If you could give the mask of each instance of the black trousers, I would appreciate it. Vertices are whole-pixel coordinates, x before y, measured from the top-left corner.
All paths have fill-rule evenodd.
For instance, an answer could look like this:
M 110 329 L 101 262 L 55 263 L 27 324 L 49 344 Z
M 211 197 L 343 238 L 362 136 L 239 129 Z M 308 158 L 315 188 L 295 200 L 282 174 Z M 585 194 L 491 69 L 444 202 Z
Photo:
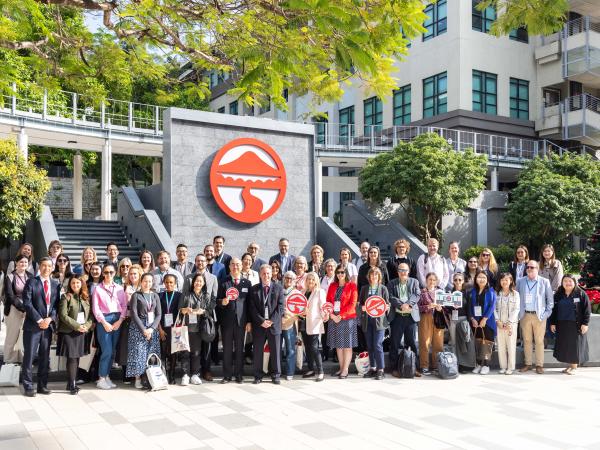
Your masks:
M 160 341 L 161 351 L 161 358 L 166 364 L 166 369 L 167 377 L 169 381 L 174 380 L 175 376 L 175 372 L 177 361 L 178 353 L 171 353 L 171 327 L 166 327 L 162 329 L 165 331 L 166 337 L 165 341 Z
M 319 350 L 319 335 L 309 335 L 303 330 L 302 335 L 303 342 L 307 357 L 309 370 L 316 370 L 317 374 L 323 373 L 323 367 L 321 354 Z
M 397 314 L 390 326 L 390 346 L 389 357 L 391 368 L 391 370 L 397 370 L 398 362 L 398 353 L 401 348 L 409 348 L 414 352 L 417 357 L 418 354 L 415 339 L 417 324 L 410 315 L 402 316 Z M 402 347 L 402 339 L 404 339 L 404 344 Z
M 281 373 L 281 334 L 274 335 L 260 327 L 261 329 L 257 330 L 253 330 L 253 339 L 254 351 L 253 355 L 254 373 L 255 378 L 263 378 L 263 357 L 265 341 L 268 343 L 270 349 L 269 368 L 272 377 L 280 377 Z
M 224 378 L 239 377 L 243 377 L 244 351 L 244 346 L 245 324 L 240 326 L 237 322 L 221 326 L 221 333 L 223 348 L 223 374 Z
M 210 357 L 215 365 L 218 365 L 220 360 L 219 358 L 218 345 L 220 334 L 222 334 L 222 329 L 220 321 L 215 321 L 215 337 L 211 344 L 210 351 Z M 208 363 L 208 369 L 205 369 L 203 364 L 203 371 L 210 371 L 210 360 Z
M 210 369 L 210 343 L 203 342 L 199 332 L 189 332 L 190 351 L 182 355 L 182 364 L 184 371 L 184 373 L 190 376 L 195 375 L 200 375 L 200 371 L 204 372 Z M 208 369 L 205 369 L 205 364 L 208 364 Z
M 49 368 L 49 359 L 50 345 L 52 337 L 52 329 L 40 330 L 23 330 L 23 336 L 24 354 L 22 366 L 22 382 L 25 390 L 33 390 L 32 370 L 33 360 L 37 356 L 38 369 L 37 374 L 37 387 L 47 387 Z

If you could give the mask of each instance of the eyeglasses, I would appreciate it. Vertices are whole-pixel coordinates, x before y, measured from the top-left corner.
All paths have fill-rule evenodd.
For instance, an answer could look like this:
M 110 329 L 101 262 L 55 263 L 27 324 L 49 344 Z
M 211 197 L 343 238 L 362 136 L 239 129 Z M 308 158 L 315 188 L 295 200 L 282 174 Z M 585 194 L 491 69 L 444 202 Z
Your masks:
M 115 271 L 104 271 L 103 273 L 106 275 L 110 275 L 115 274 Z
M 491 256 L 490 253 L 482 253 L 482 256 L 485 257 L 489 257 Z
M 68 260 L 63 258 L 59 259 L 57 259 L 57 263 L 64 263 L 68 262 Z
M 537 269 L 537 267 L 535 266 L 528 266 L 525 268 L 530 269 Z
M 130 265 L 124 264 L 120 267 L 123 268 L 129 268 L 132 266 Z
M 339 271 L 335 273 L 338 275 L 343 274 L 344 274 L 346 273 L 342 271 L 342 272 Z
M 475 264 L 478 262 L 475 260 L 471 260 L 467 262 L 470 264 Z
M 399 269 L 398 272 L 402 273 L 406 273 L 410 271 L 406 269 Z

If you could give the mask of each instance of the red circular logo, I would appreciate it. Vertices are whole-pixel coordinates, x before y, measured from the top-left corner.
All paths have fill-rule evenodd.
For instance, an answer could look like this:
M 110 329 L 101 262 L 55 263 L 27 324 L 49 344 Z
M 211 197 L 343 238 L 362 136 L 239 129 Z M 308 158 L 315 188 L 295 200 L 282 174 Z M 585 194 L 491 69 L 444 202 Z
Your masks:
M 376 295 L 367 298 L 365 303 L 366 311 L 368 315 L 375 318 L 380 317 L 384 315 L 386 311 L 386 304 L 385 300 L 381 297 Z
M 322 307 L 322 312 L 328 314 L 334 313 L 333 312 L 334 307 L 332 303 L 326 302 Z
M 230 288 L 226 290 L 226 298 L 231 301 L 234 300 L 236 300 L 239 296 L 239 291 L 234 287 L 230 287 Z
M 307 299 L 302 293 L 298 292 L 297 293 L 293 293 L 288 296 L 286 303 L 288 311 L 294 314 L 300 314 L 306 309 L 307 305 Z
M 284 199 L 286 191 L 286 174 L 282 161 L 276 152 L 267 144 L 259 140 L 251 138 L 238 138 L 226 144 L 215 155 L 210 172 L 210 182 L 212 194 L 221 210 L 230 217 L 238 221 L 246 223 L 255 223 L 263 221 L 275 213 L 281 205 Z

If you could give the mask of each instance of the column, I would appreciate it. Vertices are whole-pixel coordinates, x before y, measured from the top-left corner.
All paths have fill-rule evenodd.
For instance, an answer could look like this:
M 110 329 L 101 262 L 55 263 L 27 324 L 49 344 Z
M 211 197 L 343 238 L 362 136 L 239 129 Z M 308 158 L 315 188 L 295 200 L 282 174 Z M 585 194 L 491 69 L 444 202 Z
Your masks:
M 160 184 L 161 180 L 161 162 L 157 160 L 152 163 L 152 185 Z
M 82 210 L 83 180 L 82 174 L 83 168 L 83 161 L 82 156 L 78 150 L 77 152 L 73 157 L 73 194 L 72 192 L 73 200 L 73 219 L 78 220 L 82 220 Z
M 26 133 L 25 128 L 21 128 L 19 133 L 17 136 L 17 144 L 19 149 L 23 155 L 27 160 L 28 156 L 28 136 Z
M 488 237 L 487 234 L 488 222 L 488 218 L 487 209 L 475 209 L 476 217 L 476 244 L 479 246 L 486 246 Z
M 106 139 L 104 145 L 102 153 L 101 170 L 101 220 L 111 220 L 111 198 L 112 160 L 112 148 L 110 139 Z
M 322 164 L 321 160 L 317 157 L 315 164 L 315 217 L 321 217 L 323 209 L 322 200 L 323 185 L 322 174 Z
M 490 190 L 493 191 L 498 191 L 498 168 L 494 166 L 491 170 L 490 177 Z

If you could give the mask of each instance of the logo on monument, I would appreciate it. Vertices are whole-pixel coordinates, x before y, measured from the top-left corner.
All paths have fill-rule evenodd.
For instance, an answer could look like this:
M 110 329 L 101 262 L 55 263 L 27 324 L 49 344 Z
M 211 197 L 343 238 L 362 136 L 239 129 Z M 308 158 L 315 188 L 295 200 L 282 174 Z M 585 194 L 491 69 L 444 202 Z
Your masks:
M 286 174 L 281 160 L 277 153 L 267 144 L 259 140 L 251 138 L 239 138 L 228 143 L 217 152 L 212 164 L 210 174 L 210 182 L 212 194 L 221 210 L 230 217 L 238 221 L 246 223 L 255 223 L 263 221 L 275 213 L 281 205 L 285 196 L 286 188 Z

